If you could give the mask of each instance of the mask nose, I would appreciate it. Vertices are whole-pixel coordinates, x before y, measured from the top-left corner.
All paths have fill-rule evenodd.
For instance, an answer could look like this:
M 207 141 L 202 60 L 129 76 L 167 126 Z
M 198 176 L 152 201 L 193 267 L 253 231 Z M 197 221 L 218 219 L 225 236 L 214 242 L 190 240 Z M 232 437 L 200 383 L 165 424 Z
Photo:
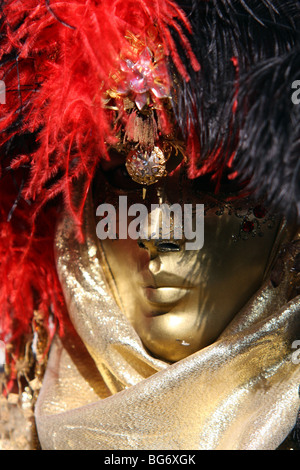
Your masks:
M 146 249 L 149 253 L 151 258 L 152 259 L 160 253 L 169 253 L 181 251 L 182 247 L 185 242 L 182 223 L 182 207 L 178 204 L 174 204 L 171 211 L 171 205 L 167 202 L 164 188 L 158 187 L 156 190 L 158 202 L 159 204 L 152 209 L 148 217 L 148 234 L 149 238 L 141 238 L 137 241 L 140 248 Z

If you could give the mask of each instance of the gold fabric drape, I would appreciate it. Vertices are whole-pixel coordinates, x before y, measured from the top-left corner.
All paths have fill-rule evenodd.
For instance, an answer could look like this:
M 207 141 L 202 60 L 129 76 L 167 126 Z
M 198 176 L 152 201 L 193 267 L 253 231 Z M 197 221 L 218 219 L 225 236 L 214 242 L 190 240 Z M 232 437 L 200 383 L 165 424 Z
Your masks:
M 172 450 L 217 449 L 245 450 L 250 449 L 276 449 L 293 428 L 300 404 L 298 389 L 300 382 L 300 367 L 294 359 L 293 342 L 300 339 L 300 299 L 292 289 L 292 281 L 298 274 L 293 271 L 293 251 L 286 250 L 280 261 L 280 278 L 277 282 L 267 279 L 261 289 L 242 310 L 215 343 L 176 363 L 169 364 L 154 358 L 146 351 L 134 330 L 120 309 L 98 246 L 91 216 L 86 214 L 86 242 L 82 245 L 77 242 L 71 221 L 65 218 L 58 229 L 57 242 L 58 269 L 71 319 L 77 333 L 53 344 L 43 385 L 36 407 L 36 422 L 42 449 L 127 449 L 131 450 L 164 449 Z M 296 238 L 291 247 L 295 247 L 300 241 Z M 276 270 L 269 275 L 276 278 Z

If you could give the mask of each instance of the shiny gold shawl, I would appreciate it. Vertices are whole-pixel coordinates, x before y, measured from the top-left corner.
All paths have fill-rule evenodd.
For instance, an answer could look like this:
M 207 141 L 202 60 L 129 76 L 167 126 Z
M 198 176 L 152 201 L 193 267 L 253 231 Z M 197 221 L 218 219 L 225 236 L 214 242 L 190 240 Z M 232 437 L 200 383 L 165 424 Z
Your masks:
M 91 216 L 86 217 L 86 242 L 82 245 L 77 242 L 71 220 L 65 218 L 58 229 L 57 242 L 58 269 L 71 319 L 77 333 L 53 344 L 43 385 L 36 407 L 36 422 L 42 449 L 95 449 L 164 450 L 225 449 L 241 450 L 276 449 L 290 432 L 294 425 L 300 404 L 298 389 L 300 382 L 300 368 L 293 347 L 295 341 L 300 339 L 300 298 L 294 290 L 299 275 L 293 268 L 295 250 L 299 250 L 299 237 L 285 247 L 278 262 L 261 288 L 218 339 L 215 343 L 177 363 L 169 364 L 154 358 L 146 351 L 136 333 L 120 309 L 96 239 Z

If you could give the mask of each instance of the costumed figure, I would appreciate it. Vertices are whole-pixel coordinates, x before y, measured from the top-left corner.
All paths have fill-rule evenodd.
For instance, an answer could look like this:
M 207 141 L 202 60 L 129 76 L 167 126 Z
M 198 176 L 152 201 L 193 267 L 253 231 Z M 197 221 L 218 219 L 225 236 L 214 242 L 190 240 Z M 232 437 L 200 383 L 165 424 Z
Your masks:
M 0 447 L 4 449 L 66 449 L 267 450 L 299 448 L 300 238 L 300 164 L 299 125 L 300 107 L 297 103 L 297 82 L 300 78 L 300 5 L 298 1 L 260 0 L 243 1 L 207 0 L 176 1 L 166 0 L 67 0 L 69 1 L 1 0 L 0 47 L 0 338 L 7 354 L 1 376 L 0 423 Z M 168 227 L 163 209 L 170 209 Z M 204 244 L 198 241 L 203 228 Z

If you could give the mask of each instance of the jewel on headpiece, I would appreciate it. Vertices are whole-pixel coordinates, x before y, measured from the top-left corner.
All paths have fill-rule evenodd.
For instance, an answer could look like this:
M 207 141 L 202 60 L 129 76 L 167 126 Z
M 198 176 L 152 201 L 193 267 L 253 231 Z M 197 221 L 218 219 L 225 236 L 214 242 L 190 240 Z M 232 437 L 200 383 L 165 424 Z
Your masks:
M 167 175 L 166 166 L 167 159 L 164 154 L 162 150 L 158 147 L 154 147 L 152 151 L 144 151 L 140 149 L 135 150 L 128 154 L 126 161 L 126 168 L 129 174 L 134 181 L 142 185 L 151 185 L 157 182 L 162 178 Z
M 145 40 L 139 38 L 128 32 L 126 39 L 128 40 L 128 46 L 121 53 L 120 57 L 119 70 L 113 76 L 115 83 L 111 92 L 120 98 L 129 97 L 134 103 L 140 112 L 144 107 L 161 99 L 168 98 L 170 94 L 169 75 L 161 45 L 157 38 L 154 42 L 147 38 L 147 32 Z M 151 48 L 146 44 L 151 42 Z
M 127 96 L 131 94 L 138 109 L 141 110 L 152 100 L 165 98 L 169 97 L 168 76 L 167 68 L 163 62 L 156 64 L 152 53 L 147 46 L 140 54 L 136 62 L 128 59 L 121 62 L 120 67 L 124 75 L 123 81 L 118 84 L 117 93 L 122 96 Z

